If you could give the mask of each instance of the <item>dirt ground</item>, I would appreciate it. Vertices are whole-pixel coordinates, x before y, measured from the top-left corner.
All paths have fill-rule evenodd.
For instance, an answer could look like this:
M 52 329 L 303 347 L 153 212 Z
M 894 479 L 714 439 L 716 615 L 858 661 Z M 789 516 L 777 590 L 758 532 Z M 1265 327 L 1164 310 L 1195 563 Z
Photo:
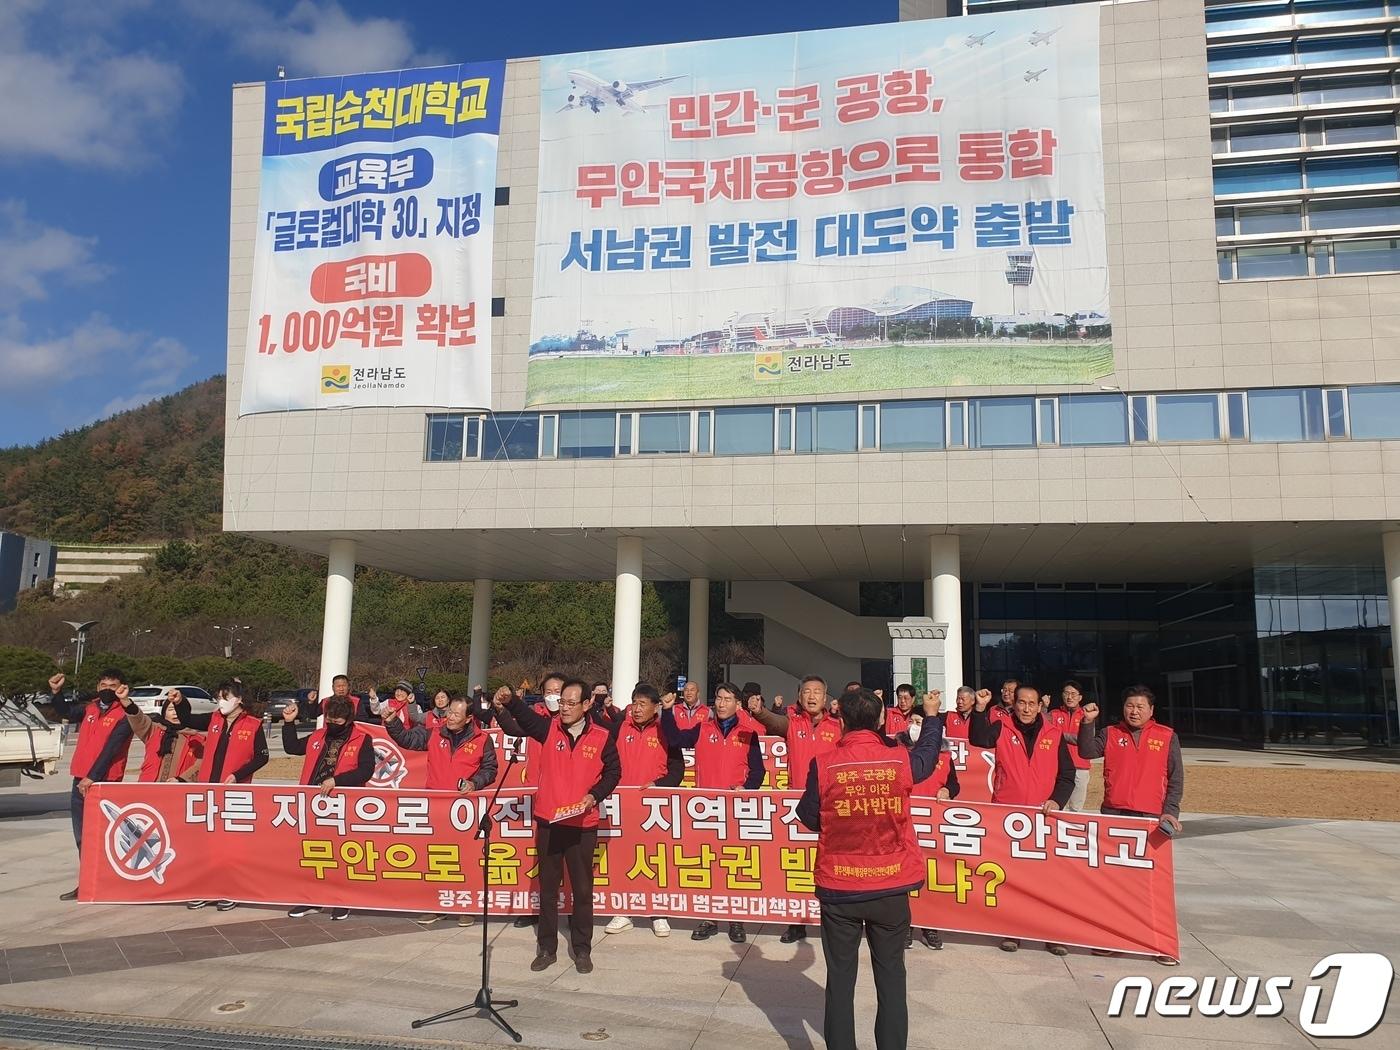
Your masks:
M 1226 767 L 1187 764 L 1183 810 L 1192 813 L 1219 813 L 1279 817 L 1400 821 L 1400 772 Z M 257 777 L 261 780 L 295 781 L 300 775 L 302 758 L 273 758 Z M 1097 810 L 1102 796 L 1102 781 L 1096 769 L 1089 791 L 1089 808 Z

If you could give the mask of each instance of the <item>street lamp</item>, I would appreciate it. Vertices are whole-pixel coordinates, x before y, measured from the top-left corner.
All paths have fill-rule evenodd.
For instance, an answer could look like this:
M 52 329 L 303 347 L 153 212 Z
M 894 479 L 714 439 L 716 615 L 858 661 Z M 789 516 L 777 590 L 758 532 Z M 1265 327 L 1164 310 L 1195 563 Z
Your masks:
M 137 642 L 142 635 L 146 635 L 152 633 L 152 629 L 146 629 L 134 628 L 129 631 L 132 638 L 132 655 L 135 655 L 135 650 L 137 646 Z
M 234 643 L 238 633 L 248 631 L 252 629 L 251 625 L 230 625 L 226 626 L 216 625 L 212 625 L 216 631 L 226 631 L 229 635 L 229 641 L 224 650 L 224 654 L 227 659 L 232 659 L 234 652 Z
M 76 677 L 85 654 L 87 635 L 91 628 L 95 626 L 99 621 L 94 620 L 85 622 L 69 621 L 64 621 L 76 633 L 71 640 L 76 646 L 75 654 L 74 673 Z

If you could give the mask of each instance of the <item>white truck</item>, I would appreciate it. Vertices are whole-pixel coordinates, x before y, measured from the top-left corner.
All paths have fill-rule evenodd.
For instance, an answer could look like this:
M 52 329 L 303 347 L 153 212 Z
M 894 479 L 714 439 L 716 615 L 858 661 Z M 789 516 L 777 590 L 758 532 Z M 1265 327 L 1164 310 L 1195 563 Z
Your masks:
M 56 772 L 63 755 L 64 740 L 63 727 L 49 721 L 29 698 L 0 698 L 0 787 L 18 787 L 22 775 L 38 779 Z

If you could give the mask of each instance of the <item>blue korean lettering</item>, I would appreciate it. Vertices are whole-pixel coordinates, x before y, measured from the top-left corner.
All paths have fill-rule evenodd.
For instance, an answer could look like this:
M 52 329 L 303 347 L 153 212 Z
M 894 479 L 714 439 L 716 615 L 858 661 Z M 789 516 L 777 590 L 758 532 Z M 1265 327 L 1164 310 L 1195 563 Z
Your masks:
M 605 269 L 610 272 L 617 271 L 643 271 L 646 267 L 646 247 L 648 239 L 647 229 L 636 227 L 630 231 L 630 236 L 624 231 L 612 229 L 605 230 L 606 246 L 606 260 Z
M 596 228 L 588 233 L 585 241 L 583 231 L 572 231 L 570 235 L 570 245 L 559 267 L 562 272 L 573 265 L 590 272 L 597 272 L 601 269 L 602 249 L 602 231 Z
M 431 152 L 422 148 L 414 148 L 399 153 L 389 154 L 367 153 L 353 154 L 336 158 L 323 165 L 319 171 L 318 185 L 321 198 L 327 201 L 336 201 L 357 194 L 387 194 L 422 188 L 431 182 L 434 166 Z
M 815 226 L 815 254 L 817 258 L 836 256 L 852 256 L 859 253 L 860 213 L 842 213 L 835 215 L 824 216 L 817 218 Z
M 974 223 L 977 247 L 1015 247 L 1022 245 L 1021 216 L 1021 205 L 1005 202 L 976 206 Z
M 944 250 L 952 250 L 955 246 L 955 232 L 959 224 L 958 209 L 956 205 L 922 206 L 914 208 L 910 214 L 910 225 L 913 231 L 912 240 L 915 244 L 938 242 Z
M 1076 210 L 1069 200 L 1060 199 L 1027 202 L 1023 210 L 1029 245 L 1067 245 L 1071 243 L 1070 219 Z
M 654 270 L 690 268 L 691 262 L 691 241 L 692 231 L 690 226 L 661 226 L 651 228 L 648 235 L 650 251 L 650 268 Z
M 878 210 L 864 213 L 862 217 L 862 236 L 860 251 L 862 255 L 902 252 L 907 250 L 906 236 L 905 208 L 899 207 Z

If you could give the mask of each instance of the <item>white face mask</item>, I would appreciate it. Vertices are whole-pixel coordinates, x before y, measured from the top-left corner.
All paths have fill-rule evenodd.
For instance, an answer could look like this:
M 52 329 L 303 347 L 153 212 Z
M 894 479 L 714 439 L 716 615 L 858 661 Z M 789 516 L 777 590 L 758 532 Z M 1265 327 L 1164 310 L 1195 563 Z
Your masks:
M 913 741 L 917 741 L 921 733 L 921 722 L 912 722 L 907 729 L 908 737 Z
M 548 710 L 555 713 L 559 710 L 561 695 L 556 693 L 552 693 L 544 695 L 544 701 Z
M 236 698 L 225 697 L 218 699 L 218 708 L 221 714 L 226 716 L 232 713 L 239 705 L 239 701 Z

